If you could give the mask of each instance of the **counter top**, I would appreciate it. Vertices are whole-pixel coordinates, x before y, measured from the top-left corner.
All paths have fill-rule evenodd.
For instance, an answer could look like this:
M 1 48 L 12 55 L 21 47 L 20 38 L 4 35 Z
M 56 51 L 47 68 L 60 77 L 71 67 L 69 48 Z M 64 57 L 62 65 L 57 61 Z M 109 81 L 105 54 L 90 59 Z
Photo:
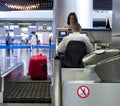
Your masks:
M 89 31 L 87 30 L 92 31 L 111 31 L 111 28 L 103 28 L 99 27 L 101 28 L 84 28 L 81 30 L 85 31 Z

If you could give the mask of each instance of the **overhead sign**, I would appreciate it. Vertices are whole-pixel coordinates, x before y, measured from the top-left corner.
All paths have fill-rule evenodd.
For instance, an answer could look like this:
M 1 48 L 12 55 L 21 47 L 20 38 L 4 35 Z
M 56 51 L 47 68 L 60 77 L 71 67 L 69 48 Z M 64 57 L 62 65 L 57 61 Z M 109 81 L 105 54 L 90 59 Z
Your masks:
M 87 86 L 83 85 L 83 86 L 78 87 L 77 91 L 77 95 L 81 98 L 87 98 L 89 96 L 90 92 L 90 90 Z

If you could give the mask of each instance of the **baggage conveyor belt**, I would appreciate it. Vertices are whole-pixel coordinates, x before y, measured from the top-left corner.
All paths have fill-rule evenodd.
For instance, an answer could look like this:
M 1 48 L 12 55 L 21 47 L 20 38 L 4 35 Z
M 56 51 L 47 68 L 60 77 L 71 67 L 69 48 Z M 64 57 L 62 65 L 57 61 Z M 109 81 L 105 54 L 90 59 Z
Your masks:
M 28 79 L 30 80 L 25 80 L 18 82 L 17 82 L 10 88 L 5 93 L 4 91 L 4 95 L 3 102 L 6 103 L 51 103 L 51 84 L 50 80 L 39 80 L 35 81 Z

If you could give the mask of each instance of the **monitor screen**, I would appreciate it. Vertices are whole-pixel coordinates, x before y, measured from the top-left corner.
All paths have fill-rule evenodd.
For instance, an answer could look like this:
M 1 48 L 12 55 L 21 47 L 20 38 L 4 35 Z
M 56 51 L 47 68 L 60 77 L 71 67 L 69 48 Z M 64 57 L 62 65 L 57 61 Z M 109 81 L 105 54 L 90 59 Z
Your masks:
M 94 18 L 93 23 L 93 27 L 106 27 L 106 19 L 101 19 L 95 20 Z
M 69 33 L 68 28 L 56 28 L 56 47 L 66 35 L 67 37 Z
M 59 31 L 59 37 L 64 37 L 68 35 L 68 31 Z

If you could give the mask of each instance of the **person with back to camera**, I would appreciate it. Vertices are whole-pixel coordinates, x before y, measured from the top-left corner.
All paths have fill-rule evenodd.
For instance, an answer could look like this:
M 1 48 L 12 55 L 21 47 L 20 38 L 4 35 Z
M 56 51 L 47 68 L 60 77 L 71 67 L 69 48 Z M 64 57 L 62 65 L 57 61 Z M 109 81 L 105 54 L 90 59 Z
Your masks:
M 7 33 L 6 40 L 6 45 L 9 46 L 12 44 L 12 38 L 9 33 Z M 10 52 L 10 49 L 7 49 L 7 53 L 9 56 Z
M 66 28 L 71 29 L 71 27 L 74 23 L 78 23 L 78 21 L 77 16 L 75 12 L 71 12 L 68 16 L 67 21 L 67 25 L 63 27 Z
M 64 53 L 66 49 L 68 42 L 73 40 L 77 41 L 81 41 L 85 42 L 87 49 L 87 53 L 89 53 L 93 51 L 94 50 L 93 47 L 92 43 L 91 43 L 89 38 L 84 34 L 79 33 L 82 31 L 81 27 L 79 23 L 75 23 L 71 26 L 72 34 L 70 34 L 67 36 L 65 36 L 59 44 L 57 49 L 57 53 Z
M 37 45 L 37 39 L 34 31 L 31 32 L 31 37 L 30 44 L 33 45 Z
M 30 45 L 33 46 L 37 45 L 37 39 L 36 35 L 34 31 L 32 31 L 31 34 L 32 35 L 30 41 Z M 33 49 L 33 55 L 36 55 L 37 54 L 37 50 L 35 49 Z

